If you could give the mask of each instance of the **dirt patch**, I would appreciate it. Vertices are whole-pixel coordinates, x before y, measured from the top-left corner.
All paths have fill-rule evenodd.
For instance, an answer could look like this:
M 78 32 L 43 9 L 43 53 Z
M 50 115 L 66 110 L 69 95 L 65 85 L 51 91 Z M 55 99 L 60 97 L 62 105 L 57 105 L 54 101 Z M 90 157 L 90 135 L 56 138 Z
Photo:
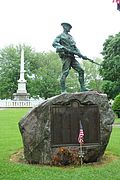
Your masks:
M 99 162 L 89 163 L 85 164 L 84 162 L 83 166 L 89 166 L 98 167 L 103 166 L 112 162 L 113 161 L 118 159 L 118 157 L 109 152 L 105 152 L 104 156 L 103 156 Z M 10 160 L 12 162 L 17 163 L 21 163 L 28 164 L 24 157 L 23 149 L 18 150 L 16 153 L 15 153 L 11 155 Z
M 85 166 L 93 165 L 91 166 L 95 167 L 98 167 L 106 165 L 110 163 L 115 160 L 116 160 L 120 157 L 113 155 L 113 154 L 109 152 L 110 153 L 106 152 L 105 153 L 101 159 L 101 160 L 97 162 L 89 163 L 85 164 Z
M 20 163 L 27 163 L 27 162 L 24 157 L 23 149 L 21 149 L 19 150 L 13 154 L 11 155 L 10 160 L 11 162 Z

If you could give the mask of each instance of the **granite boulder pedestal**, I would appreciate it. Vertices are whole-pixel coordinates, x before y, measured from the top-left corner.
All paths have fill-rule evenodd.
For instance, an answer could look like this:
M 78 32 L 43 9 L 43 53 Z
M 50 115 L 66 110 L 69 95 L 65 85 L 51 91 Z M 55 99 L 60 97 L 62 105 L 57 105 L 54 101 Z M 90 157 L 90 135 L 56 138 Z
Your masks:
M 28 163 L 48 164 L 59 165 L 80 164 L 80 145 L 78 141 L 78 137 L 80 128 L 80 123 L 82 123 L 83 130 L 84 134 L 84 142 L 82 145 L 83 158 L 82 159 L 84 163 L 99 161 L 104 153 L 109 140 L 112 129 L 112 125 L 114 121 L 114 115 L 110 105 L 109 104 L 106 94 L 100 94 L 94 91 L 88 91 L 90 92 L 74 93 L 73 94 L 69 93 L 61 94 L 46 100 L 33 109 L 19 122 L 19 126 L 23 141 L 24 149 L 24 156 Z

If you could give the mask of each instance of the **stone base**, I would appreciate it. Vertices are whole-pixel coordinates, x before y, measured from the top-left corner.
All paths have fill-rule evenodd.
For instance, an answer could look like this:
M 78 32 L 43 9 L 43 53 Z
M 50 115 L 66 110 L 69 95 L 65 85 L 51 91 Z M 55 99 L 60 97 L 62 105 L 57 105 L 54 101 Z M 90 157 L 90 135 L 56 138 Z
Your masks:
M 24 149 L 24 154 L 26 159 L 28 163 L 51 164 L 56 165 L 81 164 L 81 156 L 83 162 L 94 162 L 99 160 L 103 155 L 109 140 L 112 129 L 112 125 L 114 121 L 114 114 L 108 102 L 107 96 L 93 91 L 89 92 L 73 93 L 74 94 L 67 93 L 58 95 L 47 100 L 40 104 L 29 112 L 19 123 L 19 126 L 23 141 Z M 78 137 L 80 128 L 80 122 L 82 123 L 84 135 L 84 142 L 81 148 L 78 141 Z
M 16 101 L 28 101 L 30 96 L 30 94 L 28 93 L 14 93 L 13 95 L 13 99 Z

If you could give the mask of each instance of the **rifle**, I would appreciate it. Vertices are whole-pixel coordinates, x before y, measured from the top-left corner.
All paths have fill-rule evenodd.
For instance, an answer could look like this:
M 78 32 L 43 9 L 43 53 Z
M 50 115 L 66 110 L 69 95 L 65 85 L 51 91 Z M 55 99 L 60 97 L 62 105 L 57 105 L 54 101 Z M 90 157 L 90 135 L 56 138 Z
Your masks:
M 102 65 L 98 63 L 91 59 L 86 57 L 87 56 L 83 57 L 85 56 L 79 56 L 81 57 L 77 56 L 76 58 L 83 58 L 85 60 L 91 61 L 90 62 L 100 66 Z
M 98 63 L 92 60 L 93 59 L 86 58 L 86 60 L 90 61 L 90 62 L 100 66 L 102 65 Z
M 73 54 L 78 56 L 75 58 L 82 58 L 86 60 L 90 61 L 90 62 L 100 66 L 102 65 L 98 63 L 91 59 L 87 57 L 82 55 L 83 54 L 78 54 L 78 52 L 74 50 L 69 49 L 64 47 L 64 50 L 67 52 L 73 53 Z

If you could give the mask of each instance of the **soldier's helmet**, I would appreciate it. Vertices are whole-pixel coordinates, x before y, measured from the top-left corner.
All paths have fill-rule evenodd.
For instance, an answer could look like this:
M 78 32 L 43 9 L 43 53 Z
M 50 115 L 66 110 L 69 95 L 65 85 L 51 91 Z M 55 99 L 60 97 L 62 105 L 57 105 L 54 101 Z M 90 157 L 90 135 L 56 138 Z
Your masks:
M 63 28 L 67 26 L 70 26 L 68 27 L 72 28 L 71 24 L 64 22 L 60 24 L 62 25 L 60 26 L 63 26 Z

